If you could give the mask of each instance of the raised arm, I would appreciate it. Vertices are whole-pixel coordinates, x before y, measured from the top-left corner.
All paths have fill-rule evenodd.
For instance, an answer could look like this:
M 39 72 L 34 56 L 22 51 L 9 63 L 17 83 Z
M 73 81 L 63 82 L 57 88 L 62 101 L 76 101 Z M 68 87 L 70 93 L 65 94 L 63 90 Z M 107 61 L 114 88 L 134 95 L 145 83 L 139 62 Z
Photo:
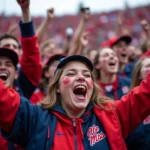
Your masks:
M 17 1 L 21 8 L 22 14 L 22 22 L 25 23 L 30 22 L 31 21 L 30 8 L 29 9 L 30 4 L 30 0 L 17 0 Z
M 143 53 L 140 58 L 142 58 L 149 57 L 150 55 L 150 47 L 148 43 L 150 42 L 150 25 L 147 20 L 141 20 L 141 22 L 140 22 L 144 32 L 145 32 L 146 36 L 146 38 L 144 42 L 142 47 L 144 47 L 142 49 Z
M 150 73 L 147 77 L 147 79 L 141 82 L 140 86 L 136 87 L 127 95 L 122 97 L 121 100 L 120 100 L 115 103 L 116 105 L 117 113 L 121 124 L 122 130 L 122 134 L 125 139 L 129 134 L 130 132 L 134 130 L 137 125 L 141 123 L 150 113 Z
M 116 36 L 125 35 L 129 35 L 130 33 L 130 32 L 127 28 L 124 22 L 124 18 L 122 13 L 120 11 L 117 16 L 117 22 L 116 26 L 115 31 Z
M 77 54 L 78 52 L 78 48 L 80 47 L 81 49 L 82 45 L 81 42 L 81 38 L 85 30 L 87 24 L 87 20 L 88 21 L 90 16 L 90 12 L 85 10 L 81 13 L 81 19 L 77 28 L 73 36 L 72 43 L 71 41 L 70 49 L 68 53 L 68 55 Z
M 149 39 L 150 41 L 150 26 L 147 20 L 141 20 L 141 25 L 143 29 L 143 30 L 145 33 L 147 37 L 147 39 Z
M 53 19 L 55 17 L 54 14 L 54 10 L 55 9 L 51 8 L 47 10 L 47 15 L 43 22 L 42 22 L 38 28 L 37 27 L 36 33 L 38 37 L 38 42 L 41 43 L 42 41 L 43 33 L 44 35 L 45 31 L 47 28 L 49 24 Z
M 35 34 L 33 26 L 31 19 L 29 6 L 30 4 L 30 0 L 22 0 L 24 1 L 17 0 L 22 12 L 22 21 L 19 23 L 21 31 L 21 43 L 23 51 L 23 53 L 21 61 L 21 72 L 18 79 L 20 83 L 19 83 L 23 91 L 25 97 L 29 98 L 32 94 L 36 87 L 39 83 L 41 75 L 41 59 L 39 47 L 37 39 L 37 37 Z
M 75 54 L 80 54 L 78 55 L 83 54 L 84 49 L 86 48 L 89 42 L 88 37 L 89 37 L 89 33 L 88 32 L 84 32 L 81 36 L 79 43 L 77 44 L 72 47 L 71 48 L 70 50 L 75 52 Z

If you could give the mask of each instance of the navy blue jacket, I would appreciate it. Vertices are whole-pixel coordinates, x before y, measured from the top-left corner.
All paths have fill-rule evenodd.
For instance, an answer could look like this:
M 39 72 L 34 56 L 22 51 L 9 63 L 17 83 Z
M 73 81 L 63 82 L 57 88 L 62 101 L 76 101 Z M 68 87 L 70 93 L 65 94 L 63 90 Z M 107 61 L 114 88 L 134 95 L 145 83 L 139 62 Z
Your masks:
M 14 126 L 11 133 L 8 135 L 7 133 L 3 132 L 2 132 L 4 137 L 9 140 L 10 140 L 15 143 L 28 150 L 50 150 L 50 147 L 54 146 L 53 145 L 54 135 L 59 137 L 64 136 L 65 139 L 65 134 L 61 133 L 61 129 L 56 131 L 56 124 L 58 120 L 62 122 L 60 123 L 65 125 L 68 121 L 72 120 L 67 116 L 67 114 L 66 113 L 59 104 L 55 106 L 52 110 L 53 111 L 60 115 L 60 117 L 56 116 L 52 112 L 47 110 L 43 110 L 40 106 L 34 105 L 28 102 L 28 100 L 22 97 L 20 107 L 16 117 Z M 85 150 L 91 149 L 92 150 L 96 150 L 100 147 L 104 150 L 110 150 L 110 149 L 106 135 L 103 127 L 98 120 L 95 114 L 91 112 L 92 113 L 88 113 L 92 110 L 93 106 L 91 103 L 87 108 L 85 112 L 85 114 L 89 114 L 88 115 L 84 115 L 80 118 L 82 118 L 84 123 L 82 123 L 81 131 L 83 130 L 84 135 L 83 145 Z M 88 129 L 93 126 L 93 125 L 98 127 L 98 130 L 94 133 L 97 134 L 102 134 L 101 139 L 97 139 L 98 141 L 91 140 L 91 142 L 89 141 L 89 137 L 87 134 Z M 95 132 L 90 130 L 88 134 L 93 134 L 91 132 Z M 77 144 L 75 140 L 74 142 L 75 146 Z M 64 117 L 61 116 L 63 115 Z
M 116 100 L 120 99 L 123 95 L 126 95 L 129 91 L 131 80 L 129 78 L 125 78 L 121 76 L 117 76 L 115 81 L 112 83 L 105 84 L 100 82 L 100 85 L 103 90 L 105 95 L 111 98 Z
M 149 117 L 143 121 L 128 137 L 126 140 L 126 145 L 127 143 L 128 150 L 150 150 L 150 117 Z
M 7 132 L 2 134 L 6 137 L 5 138 L 9 139 L 27 149 L 32 150 L 38 149 L 43 150 L 49 150 L 49 145 L 50 141 L 54 142 L 53 143 L 54 149 L 61 149 L 62 147 L 66 150 L 74 149 L 76 147 L 80 147 L 79 149 L 83 150 L 83 146 L 86 150 L 90 145 L 89 149 L 96 150 L 99 148 L 106 150 L 110 149 L 117 150 L 126 150 L 126 148 L 124 140 L 135 127 L 150 114 L 150 103 L 149 99 L 150 95 L 150 75 L 148 75 L 146 80 L 143 81 L 140 86 L 135 88 L 127 95 L 122 97 L 121 101 L 109 102 L 105 104 L 108 109 L 102 109 L 97 106 L 89 105 L 84 115 L 79 118 L 69 118 L 59 104 L 55 106 L 53 110 L 43 110 L 40 106 L 34 105 L 24 98 L 20 98 L 19 94 L 12 89 L 10 89 L 4 86 L 2 81 L 0 79 L 0 93 L 1 97 L 0 102 L 0 116 L 0 125 L 3 130 Z M 53 136 L 52 131 L 55 132 L 54 140 L 51 140 L 52 137 Z M 55 116 L 57 117 L 57 121 L 55 120 Z

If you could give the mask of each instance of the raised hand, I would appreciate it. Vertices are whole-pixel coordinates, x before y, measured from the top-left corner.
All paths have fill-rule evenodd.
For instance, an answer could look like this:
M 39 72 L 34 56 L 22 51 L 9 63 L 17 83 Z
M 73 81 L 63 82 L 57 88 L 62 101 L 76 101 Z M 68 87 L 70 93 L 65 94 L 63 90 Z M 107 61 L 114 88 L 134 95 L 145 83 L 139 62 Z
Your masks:
M 84 32 L 81 37 L 80 40 L 80 41 L 83 47 L 84 46 L 85 48 L 85 45 L 86 47 L 89 42 L 89 32 Z
M 24 23 L 29 22 L 31 21 L 30 10 L 29 5 L 30 7 L 30 0 L 16 0 L 20 7 L 22 12 L 22 20 Z
M 51 8 L 47 10 L 47 17 L 50 21 L 51 20 L 55 17 L 54 13 L 54 9 L 52 8 Z
M 83 19 L 86 21 L 88 21 L 91 15 L 91 13 L 89 9 L 90 8 L 83 8 L 82 13 L 81 11 Z
M 124 19 L 123 14 L 119 12 L 117 16 L 117 21 L 118 25 L 123 25 Z
M 19 4 L 22 9 L 28 9 L 30 4 L 30 0 L 16 0 L 18 4 Z

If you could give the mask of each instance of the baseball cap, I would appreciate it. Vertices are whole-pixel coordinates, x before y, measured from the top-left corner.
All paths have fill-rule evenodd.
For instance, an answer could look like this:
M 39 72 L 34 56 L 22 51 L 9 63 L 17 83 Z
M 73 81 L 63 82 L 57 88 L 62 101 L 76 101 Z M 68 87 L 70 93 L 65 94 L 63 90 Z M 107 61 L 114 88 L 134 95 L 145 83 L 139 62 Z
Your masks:
M 57 54 L 55 54 L 48 58 L 46 62 L 45 61 L 45 66 L 49 66 L 52 62 L 56 60 L 60 60 L 61 58 L 65 57 L 65 55 L 61 53 Z
M 121 41 L 123 41 L 127 44 L 129 44 L 132 40 L 132 38 L 130 36 L 126 35 L 122 36 L 121 36 L 117 38 L 118 37 L 114 37 L 109 40 L 109 46 L 111 47 L 117 44 Z
M 0 56 L 5 56 L 10 58 L 15 66 L 16 67 L 18 63 L 19 58 L 18 60 L 18 54 L 12 49 L 5 47 L 0 47 Z
M 72 56 L 65 57 L 61 59 L 60 60 L 54 73 L 54 75 L 57 71 L 57 70 L 61 68 L 69 62 L 74 61 L 78 61 L 82 62 L 86 64 L 90 70 L 91 71 L 93 71 L 93 65 L 91 61 L 86 57 L 81 55 L 70 55 Z

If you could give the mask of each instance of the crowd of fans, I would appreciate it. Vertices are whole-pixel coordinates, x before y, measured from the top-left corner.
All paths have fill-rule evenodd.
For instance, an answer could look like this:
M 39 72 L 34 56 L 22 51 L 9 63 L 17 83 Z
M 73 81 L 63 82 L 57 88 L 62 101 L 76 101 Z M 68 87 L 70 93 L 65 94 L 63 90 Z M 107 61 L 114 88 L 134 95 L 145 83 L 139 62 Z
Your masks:
M 58 116 L 60 123 L 64 121 L 63 119 L 69 116 L 72 119 L 74 128 L 83 138 L 75 137 L 75 143 L 77 138 L 81 140 L 85 139 L 84 149 L 91 146 L 87 144 L 87 141 L 83 133 L 82 121 L 77 120 L 79 124 L 77 128 L 74 122 L 74 116 L 70 116 L 67 106 L 71 103 L 66 101 L 65 97 L 71 91 L 63 88 L 70 82 L 68 77 L 73 78 L 77 76 L 79 69 L 86 68 L 78 81 L 82 83 L 85 80 L 89 85 L 89 89 L 93 87 L 93 96 L 90 100 L 99 105 L 105 104 L 105 100 L 111 103 L 112 101 L 116 103 L 117 114 L 120 122 L 116 132 L 114 127 L 115 121 L 111 122 L 115 117 L 109 117 L 113 114 L 107 112 L 107 108 L 103 107 L 106 117 L 103 122 L 97 123 L 95 115 L 89 122 L 98 124 L 96 130 L 95 125 L 89 127 L 87 132 L 92 132 L 97 134 L 99 138 L 89 141 L 94 143 L 92 146 L 96 149 L 101 145 L 106 149 L 115 149 L 126 150 L 126 145 L 129 150 L 150 150 L 150 124 L 149 97 L 149 75 L 150 69 L 150 5 L 131 9 L 127 7 L 125 10 L 119 10 L 92 15 L 89 8 L 82 8 L 80 13 L 74 16 L 68 15 L 59 17 L 55 16 L 55 9 L 51 8 L 46 11 L 46 17 L 32 17 L 29 9 L 30 0 L 16 0 L 21 9 L 22 16 L 10 16 L 0 15 L 0 93 L 1 97 L 0 102 L 0 127 L 2 128 L 0 136 L 0 149 L 7 150 L 37 149 L 39 146 L 41 150 L 48 150 L 51 146 L 55 149 L 60 148 L 59 144 L 54 144 L 56 138 L 53 134 L 55 130 L 49 132 L 49 127 L 58 130 L 59 137 L 66 135 L 60 133 L 55 122 Z M 74 95 L 80 99 L 85 99 L 87 90 L 85 85 L 77 85 L 73 91 Z M 41 107 L 44 109 L 52 110 L 51 123 L 44 120 L 47 123 L 41 123 L 47 114 L 44 117 Z M 86 108 L 99 115 L 95 108 L 90 103 Z M 64 68 L 71 68 L 71 63 L 74 68 L 69 73 L 63 74 Z M 112 138 L 108 132 L 108 130 L 118 138 L 116 143 Z M 75 119 L 80 119 L 91 113 L 85 115 L 75 116 Z M 62 142 L 60 145 L 68 149 L 67 145 Z M 106 123 L 106 118 L 110 121 L 110 128 Z M 83 149 L 77 144 L 75 149 Z M 123 147 L 118 148 L 119 141 Z M 131 90 L 138 86 L 140 89 Z M 103 131 L 98 133 L 101 126 Z M 65 76 L 61 83 L 61 76 Z M 75 102 L 73 102 L 72 106 L 76 107 Z M 94 146 L 98 141 L 100 145 Z M 58 84 L 63 86 L 59 89 Z M 38 115 L 34 117 L 35 111 Z M 41 141 L 39 134 L 43 138 Z M 143 85 L 139 86 L 142 81 Z M 104 132 L 103 136 L 99 135 Z M 51 139 L 50 144 L 47 142 Z M 18 92 L 15 93 L 12 89 Z M 60 124 L 59 129 L 62 129 Z M 108 129 L 104 127 L 106 125 Z
M 141 38 L 143 37 L 142 30 L 142 29 L 139 23 L 141 19 L 145 19 L 150 22 L 150 16 L 148 15 L 150 12 L 150 7 L 149 5 L 147 6 L 140 7 L 134 8 L 127 8 L 124 10 L 118 10 L 107 12 L 102 13 L 92 14 L 90 21 L 88 22 L 88 26 L 87 30 L 91 33 L 90 43 L 91 47 L 99 47 L 102 42 L 107 40 L 113 36 L 115 35 L 115 33 L 114 29 L 117 28 L 117 23 L 118 13 L 122 13 L 124 20 L 124 25 L 128 31 L 132 36 L 133 40 L 133 44 L 137 46 L 141 46 L 138 44 L 141 43 Z M 66 30 L 69 26 L 70 27 L 74 30 L 75 30 L 77 26 L 80 19 L 80 14 L 76 15 L 68 15 L 57 17 L 54 18 L 53 23 L 48 25 L 45 33 L 43 39 L 44 40 L 48 39 L 50 37 L 55 39 L 62 47 L 62 43 L 66 36 Z M 6 16 L 1 14 L 0 17 L 1 24 L 0 25 L 0 35 L 8 31 L 15 26 L 18 21 L 20 18 L 20 16 L 13 16 L 15 15 L 10 16 Z M 35 17 L 33 16 L 32 18 L 34 22 L 35 29 L 39 26 L 44 19 L 44 17 Z M 19 39 L 19 30 L 17 29 L 16 28 L 15 34 Z

